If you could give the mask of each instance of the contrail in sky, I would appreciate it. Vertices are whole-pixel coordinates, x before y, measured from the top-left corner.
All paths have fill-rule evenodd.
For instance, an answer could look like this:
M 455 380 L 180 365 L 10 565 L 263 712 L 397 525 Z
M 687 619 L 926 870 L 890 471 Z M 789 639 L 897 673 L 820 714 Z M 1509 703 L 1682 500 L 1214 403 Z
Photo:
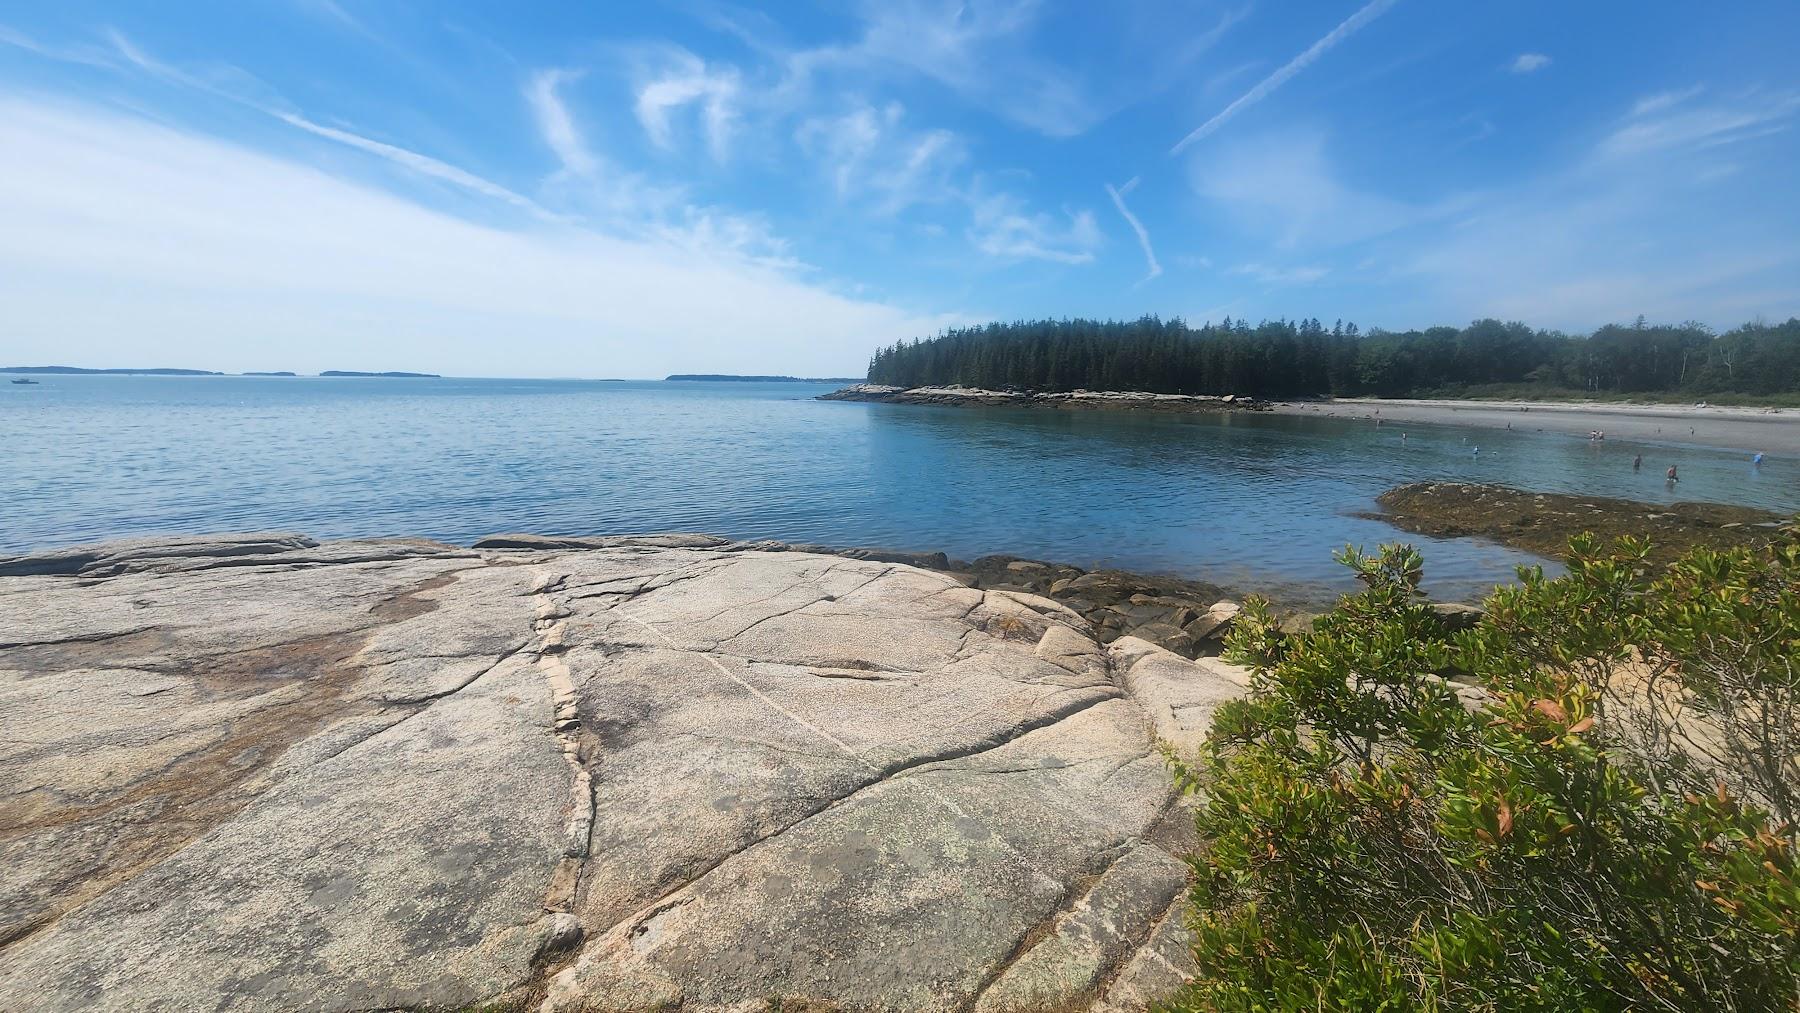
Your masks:
M 1243 109 L 1259 102 L 1340 42 L 1347 38 L 1392 7 L 1397 0 L 1372 0 L 1303 52 L 1264 79 L 1239 98 L 1187 135 L 1171 149 L 1170 154 L 1175 155 L 1213 132 Z
M 1105 188 L 1119 212 L 1134 231 L 1147 261 L 1148 272 L 1143 281 L 1148 281 L 1157 277 L 1163 272 L 1155 256 L 1147 231 L 1136 217 L 1127 207 L 1123 199 L 1124 194 L 1130 192 L 1138 183 L 1138 177 L 1134 177 L 1122 187 L 1116 189 L 1110 184 L 1105 184 Z

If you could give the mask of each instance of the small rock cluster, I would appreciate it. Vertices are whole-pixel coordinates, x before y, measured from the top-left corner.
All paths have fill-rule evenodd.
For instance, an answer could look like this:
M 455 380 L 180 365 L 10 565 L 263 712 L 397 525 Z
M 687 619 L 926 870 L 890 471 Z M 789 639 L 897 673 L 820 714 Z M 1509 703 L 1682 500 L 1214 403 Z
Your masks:
M 1107 644 L 1127 635 L 1139 637 L 1189 659 L 1218 654 L 1241 605 L 1226 598 L 1221 588 L 1204 582 L 1142 575 L 1116 570 L 1085 571 L 1069 566 L 995 554 L 964 565 L 952 560 L 950 569 L 977 588 L 1033 593 L 1048 597 L 1077 612 L 1091 624 L 1096 639 Z

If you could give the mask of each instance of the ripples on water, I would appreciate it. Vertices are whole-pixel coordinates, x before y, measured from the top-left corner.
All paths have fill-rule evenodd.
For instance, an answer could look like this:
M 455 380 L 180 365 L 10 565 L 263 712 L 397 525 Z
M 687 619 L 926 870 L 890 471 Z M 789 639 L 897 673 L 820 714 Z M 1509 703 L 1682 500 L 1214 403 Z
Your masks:
M 44 376 L 38 386 L 1 387 L 0 552 L 144 533 L 284 528 L 320 536 L 421 535 L 462 543 L 503 529 L 566 534 L 694 530 L 730 536 L 943 550 L 965 557 L 996 552 L 1320 594 L 1347 586 L 1329 554 L 1349 541 L 1369 545 L 1404 537 L 1424 545 L 1431 589 L 1444 596 L 1470 596 L 1532 558 L 1493 545 L 1403 536 L 1384 523 L 1352 516 L 1391 484 L 1426 479 L 1490 482 L 1659 502 L 1675 498 L 1658 477 L 1670 462 L 1681 466 L 1680 498 L 1800 509 L 1800 467 L 1781 459 L 1753 471 L 1741 455 L 1543 434 L 1250 414 L 1168 416 L 1125 413 L 942 408 L 811 401 L 827 387 L 787 384 L 281 378 Z M 1636 452 L 1647 458 L 1641 474 L 1629 469 Z

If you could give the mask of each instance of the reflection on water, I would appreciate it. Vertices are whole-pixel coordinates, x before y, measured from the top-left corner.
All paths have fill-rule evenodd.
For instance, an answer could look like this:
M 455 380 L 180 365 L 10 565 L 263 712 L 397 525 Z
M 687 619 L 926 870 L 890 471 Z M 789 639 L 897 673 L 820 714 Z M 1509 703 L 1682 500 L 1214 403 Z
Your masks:
M 1341 419 L 1240 414 L 1187 416 L 875 405 L 809 400 L 824 387 L 786 384 L 243 378 L 46 377 L 1 399 L 0 551 L 141 533 L 286 527 L 324 537 L 410 534 L 463 542 L 503 529 L 566 534 L 690 530 L 740 537 L 937 549 L 966 557 L 991 552 L 1198 577 L 1234 586 L 1290 585 L 1303 591 L 1347 586 L 1329 554 L 1347 542 L 1371 545 L 1401 537 L 1424 543 L 1431 589 L 1446 597 L 1474 594 L 1531 557 L 1490 545 L 1403 536 L 1384 523 L 1353 516 L 1393 483 L 1425 479 L 1476 481 L 1661 502 L 1675 498 L 1659 478 L 1669 463 L 1681 466 L 1680 498 L 1800 508 L 1800 467 L 1773 459 L 1757 471 L 1737 455 L 1526 432 L 1372 424 Z M 1642 451 L 1646 466 L 1634 475 L 1629 462 Z

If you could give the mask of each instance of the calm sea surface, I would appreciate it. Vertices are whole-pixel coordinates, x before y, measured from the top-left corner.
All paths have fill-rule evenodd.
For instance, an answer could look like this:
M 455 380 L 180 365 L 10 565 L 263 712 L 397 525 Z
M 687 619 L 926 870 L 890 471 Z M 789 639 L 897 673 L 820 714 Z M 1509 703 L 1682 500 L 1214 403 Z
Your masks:
M 1533 489 L 1669 501 L 1660 475 L 1669 462 L 1681 466 L 1680 498 L 1800 510 L 1800 464 L 1779 459 L 1754 472 L 1742 455 L 1519 432 L 1410 425 L 1405 445 L 1397 428 L 1333 419 L 1241 414 L 1178 416 L 878 405 L 811 401 L 825 385 L 487 380 L 43 376 L 38 386 L 0 385 L 0 552 L 137 534 L 285 528 L 320 536 L 421 535 L 462 543 L 498 531 L 580 534 L 691 530 L 718 535 L 946 551 L 967 558 L 993 551 L 1320 595 L 1348 586 L 1329 554 L 1347 542 L 1370 545 L 1404 536 L 1425 548 L 1429 586 L 1441 596 L 1472 596 L 1532 557 L 1478 542 L 1423 539 L 1357 516 L 1389 485 L 1426 478 L 1505 483 Z M 1634 475 L 1629 462 L 1641 450 L 1647 465 Z

